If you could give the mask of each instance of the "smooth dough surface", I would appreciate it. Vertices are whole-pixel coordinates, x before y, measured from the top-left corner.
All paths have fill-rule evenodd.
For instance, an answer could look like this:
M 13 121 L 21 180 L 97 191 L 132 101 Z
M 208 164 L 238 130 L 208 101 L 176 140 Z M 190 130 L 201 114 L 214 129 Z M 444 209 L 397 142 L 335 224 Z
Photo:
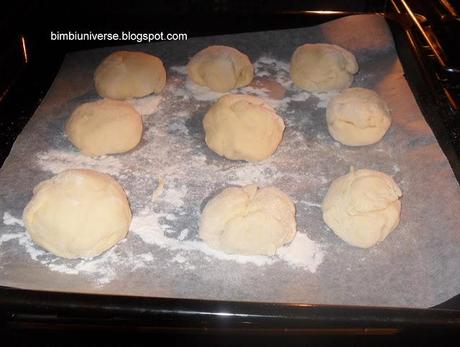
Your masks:
M 276 187 L 268 187 L 259 189 L 255 184 L 242 187 L 233 187 L 227 188 L 208 202 L 205 207 L 202 214 L 199 234 L 201 239 L 205 241 L 210 247 L 232 254 L 257 255 L 274 255 L 279 247 L 293 240 L 296 233 L 295 207 L 290 197 Z
M 282 138 L 284 129 L 284 122 L 281 117 L 277 115 L 275 110 L 261 99 L 253 96 L 238 94 L 228 94 L 220 98 L 209 110 L 206 114 L 203 120 L 203 124 L 205 132 L 205 140 L 209 148 L 218 154 L 232 160 L 236 160 L 259 161 L 267 158 L 274 153 Z
M 214 91 L 221 92 L 226 92 L 232 89 L 248 85 L 252 81 L 254 74 L 254 68 L 247 55 L 246 55 L 234 48 L 226 46 L 209 46 L 196 54 L 190 61 L 187 67 L 187 71 L 190 78 L 199 85 L 205 86 Z
M 60 257 L 69 258 L 88 258 L 96 256 L 110 248 L 126 236 L 132 217 L 128 201 L 124 191 L 117 181 L 108 175 L 93 170 L 81 169 L 73 169 L 65 171 L 50 179 L 39 183 L 34 189 L 34 194 L 23 213 L 23 219 L 27 230 L 33 241 L 45 249 Z
M 390 110 L 385 101 L 374 91 L 363 88 L 348 88 L 331 100 L 327 107 L 326 115 L 329 132 L 334 139 L 348 146 L 360 146 L 373 144 L 381 140 L 391 125 L 391 121 Z
M 146 53 L 133 51 L 117 51 L 108 56 L 97 68 L 94 75 L 95 86 L 99 95 L 103 97 L 122 100 L 134 97 L 142 97 L 152 93 L 160 93 L 166 84 L 166 72 L 162 61 L 157 57 Z
M 340 177 L 333 181 L 323 202 L 322 208 L 324 221 L 341 239 L 353 246 L 364 248 L 368 248 L 385 239 L 399 224 L 401 207 L 400 197 L 402 196 L 401 190 L 390 176 L 378 171 L 364 169 L 355 171 L 352 169 L 349 174 Z
M 107 154 L 122 153 L 130 150 L 137 146 L 141 139 L 143 130 L 143 125 L 141 116 L 128 102 L 108 99 L 104 99 L 98 101 L 86 103 L 79 106 L 72 114 L 65 127 L 65 131 L 70 141 L 86 155 L 95 156 Z
M 358 69 L 358 65 L 353 54 L 340 46 L 328 44 L 305 44 L 296 49 L 291 59 L 290 70 L 291 78 L 295 85 L 305 90 L 312 92 L 321 92 L 344 89 L 350 86 L 353 80 L 353 75 L 357 73 Z

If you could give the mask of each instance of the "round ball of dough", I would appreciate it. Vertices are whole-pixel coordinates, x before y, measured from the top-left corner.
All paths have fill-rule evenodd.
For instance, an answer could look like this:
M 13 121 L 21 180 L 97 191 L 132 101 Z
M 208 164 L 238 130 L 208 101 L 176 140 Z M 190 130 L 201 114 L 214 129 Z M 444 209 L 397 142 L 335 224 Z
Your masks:
M 254 73 L 254 68 L 249 59 L 246 55 L 234 48 L 225 46 L 209 46 L 196 54 L 190 61 L 187 67 L 187 71 L 190 78 L 199 85 L 205 86 L 214 91 L 221 92 L 226 92 L 232 89 L 248 85 L 252 81 Z
M 95 102 L 91 102 L 80 105 L 72 114 L 65 127 L 65 131 L 70 141 L 86 155 L 95 156 L 107 154 L 122 153 L 130 150 L 137 146 L 140 141 L 142 136 L 143 126 L 142 119 L 139 113 L 127 102 L 108 99 L 104 99 Z
M 339 237 L 351 245 L 363 248 L 368 248 L 385 239 L 389 233 L 395 229 L 399 223 L 400 219 L 401 203 L 399 199 L 402 195 L 401 190 L 390 176 L 378 171 L 364 169 L 355 171 L 352 169 L 349 174 L 340 177 L 333 181 L 323 202 L 322 208 L 324 221 L 334 232 Z
M 327 107 L 326 115 L 329 132 L 334 139 L 345 145 L 352 146 L 360 146 L 373 144 L 381 140 L 391 124 L 390 110 L 384 100 L 375 92 L 371 90 L 363 88 L 350 88 L 345 90 L 330 101 Z
M 231 187 L 224 190 L 207 203 L 202 214 L 199 235 L 210 247 L 230 253 L 249 255 L 274 255 L 277 249 L 283 245 L 292 241 L 296 233 L 295 206 L 289 197 L 276 187 L 268 187 L 259 189 L 255 184 L 242 187 Z
M 203 124 L 205 132 L 205 140 L 209 148 L 218 154 L 232 160 L 236 160 L 259 161 L 265 159 L 274 153 L 282 138 L 285 126 L 281 117 L 277 115 L 275 110 L 261 99 L 253 96 L 238 94 L 228 94 L 220 98 L 209 110 L 206 114 L 203 120 Z
M 305 44 L 296 49 L 291 59 L 290 70 L 291 78 L 295 85 L 305 90 L 312 92 L 321 92 L 344 89 L 350 86 L 353 80 L 353 76 L 358 70 L 358 65 L 353 54 L 339 46 L 328 44 Z
M 81 169 L 73 169 L 65 171 L 50 179 L 40 183 L 34 188 L 33 197 L 26 207 L 23 213 L 23 219 L 27 230 L 33 241 L 45 249 L 60 257 L 69 258 L 88 258 L 96 256 L 110 248 L 126 236 L 132 217 L 127 198 L 121 186 L 110 176 L 93 170 Z
M 100 96 L 109 98 L 122 100 L 134 97 L 142 97 L 154 92 L 159 93 L 164 88 L 166 81 L 166 72 L 162 62 L 158 57 L 143 52 L 123 51 L 117 51 L 108 56 L 97 68 L 94 75 L 95 86 L 97 91 Z

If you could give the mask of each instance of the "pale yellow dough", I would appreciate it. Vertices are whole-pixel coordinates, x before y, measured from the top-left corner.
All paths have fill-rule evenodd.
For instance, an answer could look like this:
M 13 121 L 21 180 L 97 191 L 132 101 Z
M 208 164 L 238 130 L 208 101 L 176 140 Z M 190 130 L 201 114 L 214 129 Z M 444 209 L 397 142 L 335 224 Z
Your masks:
M 205 140 L 209 148 L 220 155 L 233 160 L 261 161 L 267 158 L 274 153 L 282 138 L 285 126 L 281 117 L 277 115 L 275 110 L 261 99 L 253 96 L 238 94 L 229 94 L 220 98 L 209 110 L 206 114 L 203 120 L 203 124 L 205 132 Z
M 390 110 L 385 101 L 375 92 L 371 90 L 363 88 L 348 88 L 330 101 L 327 107 L 326 116 L 329 132 L 334 139 L 348 146 L 360 146 L 373 144 L 381 140 L 391 125 L 391 121 Z
M 117 51 L 108 56 L 97 68 L 94 74 L 95 87 L 99 95 L 103 97 L 122 100 L 137 97 L 142 97 L 154 93 L 160 93 L 166 84 L 166 71 L 162 62 L 158 57 L 143 52 L 129 51 Z
M 91 102 L 80 105 L 72 114 L 65 127 L 65 131 L 70 141 L 86 155 L 93 156 L 126 152 L 137 146 L 141 139 L 143 130 L 143 125 L 141 116 L 128 102 L 108 99 L 104 99 L 95 102 Z
M 210 247 L 232 254 L 257 255 L 274 255 L 279 247 L 292 241 L 296 233 L 295 207 L 290 197 L 276 187 L 268 187 L 259 189 L 255 184 L 242 187 L 233 187 L 227 188 L 208 202 L 202 213 L 199 234 L 201 239 L 205 241 Z
M 246 55 L 234 48 L 226 46 L 209 46 L 193 56 L 187 67 L 188 76 L 198 85 L 205 86 L 214 91 L 221 92 L 226 92 L 236 88 L 248 85 L 252 81 L 254 74 L 254 67 Z
M 354 56 L 352 53 L 339 46 L 330 44 L 319 44 L 306 44 L 301 46 L 296 49 L 291 58 L 290 71 L 291 78 L 295 85 L 302 89 L 312 92 L 323 92 L 343 89 L 349 87 L 353 80 L 353 75 L 357 73 L 358 69 L 358 65 Z
M 400 198 L 402 194 L 400 189 L 391 177 L 381 172 L 377 171 L 364 169 L 355 171 L 352 169 L 349 174 L 340 177 L 333 181 L 323 202 L 322 208 L 324 221 L 341 239 L 353 246 L 364 248 L 369 248 L 382 241 L 396 228 L 400 220 L 401 203 Z
M 108 175 L 93 170 L 81 169 L 74 169 L 65 171 L 50 179 L 40 183 L 34 188 L 33 197 L 26 207 L 23 213 L 23 219 L 27 230 L 33 241 L 45 249 L 60 257 L 69 258 L 88 258 L 96 256 L 109 249 L 126 236 L 132 217 L 127 197 L 118 182 Z

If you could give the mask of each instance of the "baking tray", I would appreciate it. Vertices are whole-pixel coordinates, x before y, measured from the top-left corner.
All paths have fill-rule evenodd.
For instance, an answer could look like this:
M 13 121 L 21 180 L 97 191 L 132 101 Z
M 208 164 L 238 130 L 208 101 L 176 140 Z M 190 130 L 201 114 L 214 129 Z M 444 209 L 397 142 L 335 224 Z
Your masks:
M 160 300 L 157 302 L 162 304 L 158 305 L 161 307 L 167 303 L 170 307 L 175 305 L 171 303 L 180 303 L 179 307 L 180 306 L 184 306 L 191 305 L 192 309 L 190 309 L 190 312 L 195 312 L 197 306 L 203 306 L 207 302 L 211 305 L 215 305 L 219 306 L 219 304 L 214 302 L 207 301 L 192 301 L 182 300 L 169 299 L 165 300 Z M 406 314 L 409 312 L 413 312 L 412 320 L 410 321 L 415 322 L 423 316 L 422 311 L 414 310 L 407 310 L 409 311 L 401 310 L 398 311 L 390 309 L 388 310 L 384 309 L 380 312 L 384 315 L 389 315 L 391 318 L 393 312 L 395 318 L 399 314 Z M 286 315 L 290 316 L 292 312 L 296 312 L 294 314 L 300 317 L 303 314 L 310 315 L 306 312 L 311 312 L 314 316 L 316 315 L 321 322 L 318 316 L 318 311 L 310 311 L 308 307 L 302 307 L 304 308 L 297 307 L 298 311 L 289 311 L 290 310 L 285 311 Z M 241 306 L 237 303 L 228 303 L 228 306 L 223 306 L 224 308 L 223 313 L 227 312 L 226 308 L 224 307 L 228 307 L 229 315 L 232 316 L 234 312 L 239 310 L 242 311 Z M 260 307 L 272 308 L 280 309 L 279 313 L 282 312 L 283 304 L 260 304 Z M 80 296 L 83 301 L 88 300 L 102 300 L 102 297 Z M 250 311 L 257 310 L 258 304 L 246 304 L 249 306 L 241 305 L 244 307 L 248 307 Z M 164 308 L 158 308 L 158 307 L 154 308 L 151 306 L 151 313 L 158 314 L 161 310 L 164 314 Z M 350 314 L 356 314 L 359 316 L 364 317 L 363 312 L 359 309 L 353 313 L 350 310 Z M 446 318 L 450 313 L 446 313 L 446 310 L 441 313 L 437 312 L 439 315 L 439 317 Z M 338 313 L 337 308 L 325 309 L 324 313 L 329 312 L 329 313 L 333 312 Z M 73 298 L 77 297 L 70 294 L 66 297 L 68 298 L 68 303 L 72 302 Z M 242 317 L 243 316 L 249 317 L 249 319 L 254 319 L 251 314 L 247 313 L 242 313 Z M 214 312 L 208 317 L 215 317 L 219 315 L 218 312 Z M 261 317 L 269 317 L 269 313 L 261 313 Z M 22 297 L 21 291 L 17 297 L 20 302 Z M 345 321 L 349 320 L 350 316 L 342 317 Z M 176 311 L 176 313 L 181 310 L 171 309 L 173 310 L 169 311 L 172 315 L 172 312 Z M 117 301 L 118 299 L 110 296 L 110 300 Z M 15 297 L 12 293 L 8 292 L 11 298 Z M 363 308 L 364 312 L 373 312 L 371 311 L 367 311 L 367 308 Z M 24 294 L 26 293 L 33 296 L 33 294 L 29 292 L 23 292 Z M 280 318 L 282 315 L 273 315 L 276 317 Z M 371 318 L 368 324 L 373 324 Z M 40 296 L 40 292 L 36 292 L 37 296 Z M 15 304 L 19 303 L 16 300 L 14 303 Z M 130 302 L 128 298 L 126 302 Z M 303 309 L 305 312 L 301 313 Z M 157 308 L 160 310 L 157 312 Z M 119 299 L 122 301 L 124 299 Z M 219 310 L 213 309 L 215 311 Z M 455 321 L 450 321 L 455 323 Z M 111 308 L 107 308 L 110 310 Z M 287 306 L 283 307 L 286 308 Z

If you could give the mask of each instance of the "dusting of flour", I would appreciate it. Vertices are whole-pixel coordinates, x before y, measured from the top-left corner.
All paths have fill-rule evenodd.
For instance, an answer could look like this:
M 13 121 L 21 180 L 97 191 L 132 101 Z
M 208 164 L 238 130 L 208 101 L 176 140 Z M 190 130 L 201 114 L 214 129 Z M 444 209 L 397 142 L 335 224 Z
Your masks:
M 159 105 L 161 101 L 161 96 L 159 95 L 152 95 L 147 97 L 131 99 L 128 101 L 134 108 L 138 112 L 143 116 L 146 116 L 151 115 L 155 112 Z
M 206 88 L 197 85 L 188 79 L 185 66 L 170 67 L 168 83 L 161 96 L 153 95 L 128 101 L 144 118 L 144 134 L 140 145 L 134 151 L 124 154 L 91 158 L 83 155 L 73 149 L 51 148 L 36 155 L 34 165 L 41 170 L 53 175 L 70 168 L 91 168 L 111 175 L 119 181 L 128 193 L 133 213 L 133 218 L 127 238 L 101 256 L 91 259 L 68 260 L 56 257 L 35 245 L 26 232 L 21 220 L 12 216 L 11 212 L 4 212 L 3 217 L 6 233 L 0 234 L 0 249 L 15 242 L 34 260 L 54 271 L 72 275 L 84 275 L 94 280 L 95 285 L 102 286 L 116 279 L 119 272 L 148 271 L 159 261 L 169 262 L 182 271 L 198 271 L 201 262 L 217 261 L 260 266 L 273 266 L 282 263 L 292 267 L 293 271 L 306 271 L 315 273 L 325 257 L 325 250 L 322 245 L 310 239 L 307 231 L 299 231 L 291 243 L 279 249 L 276 257 L 231 255 L 210 248 L 198 238 L 199 220 L 204 203 L 222 189 L 230 185 L 257 184 L 261 186 L 278 185 L 291 196 L 297 192 L 297 183 L 305 179 L 305 173 L 292 167 L 292 159 L 286 160 L 303 142 L 302 132 L 295 130 L 283 139 L 283 143 L 272 157 L 258 163 L 225 160 L 210 152 L 204 143 L 200 119 L 204 110 L 224 94 L 210 91 Z M 269 102 L 285 120 L 288 128 L 290 123 L 290 104 L 310 100 L 318 100 L 318 107 L 323 107 L 332 96 L 328 94 L 312 94 L 295 87 L 289 79 L 289 64 L 265 55 L 254 62 L 256 76 L 276 81 L 277 89 L 284 91 L 283 98 L 275 98 L 269 84 L 263 86 L 253 85 L 241 88 L 235 92 L 255 95 Z M 318 204 L 306 202 L 302 196 L 293 197 L 299 208 L 317 208 Z M 324 184 L 324 178 L 311 176 L 310 182 Z M 158 252 L 161 248 L 163 258 L 159 259 Z

